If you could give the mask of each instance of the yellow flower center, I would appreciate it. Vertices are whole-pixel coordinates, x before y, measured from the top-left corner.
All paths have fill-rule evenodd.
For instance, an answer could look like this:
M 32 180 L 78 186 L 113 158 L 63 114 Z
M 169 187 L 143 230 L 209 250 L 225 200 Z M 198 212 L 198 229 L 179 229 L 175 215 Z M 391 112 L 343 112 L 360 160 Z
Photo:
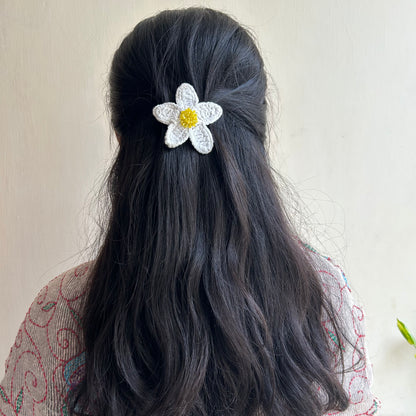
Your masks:
M 180 112 L 180 122 L 183 127 L 188 128 L 194 127 L 197 123 L 198 122 L 198 118 L 195 110 L 193 110 L 189 108 L 188 108 Z

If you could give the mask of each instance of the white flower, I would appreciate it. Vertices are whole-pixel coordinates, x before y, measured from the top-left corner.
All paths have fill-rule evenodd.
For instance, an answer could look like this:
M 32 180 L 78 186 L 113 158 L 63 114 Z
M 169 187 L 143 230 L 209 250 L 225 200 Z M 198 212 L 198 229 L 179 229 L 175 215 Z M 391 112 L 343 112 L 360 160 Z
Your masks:
M 174 148 L 182 144 L 189 138 L 192 144 L 197 151 L 203 154 L 209 153 L 213 147 L 213 138 L 211 133 L 207 126 L 220 118 L 222 114 L 222 108 L 218 104 L 211 102 L 200 102 L 193 86 L 187 83 L 183 83 L 177 88 L 176 95 L 176 103 L 169 102 L 155 106 L 153 109 L 153 115 L 158 121 L 168 126 L 165 136 L 165 143 L 169 148 Z

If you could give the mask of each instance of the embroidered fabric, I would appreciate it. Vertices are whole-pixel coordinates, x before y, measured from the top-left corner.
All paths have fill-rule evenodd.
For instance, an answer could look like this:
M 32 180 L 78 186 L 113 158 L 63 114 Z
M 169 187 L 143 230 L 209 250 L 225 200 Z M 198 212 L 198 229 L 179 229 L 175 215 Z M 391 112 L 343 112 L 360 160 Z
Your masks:
M 340 374 L 342 370 L 342 363 L 338 362 L 336 351 L 342 346 L 344 367 L 347 371 L 340 377 L 343 386 L 349 397 L 350 405 L 348 409 L 343 412 L 335 411 L 328 413 L 324 416 L 360 416 L 376 414 L 381 407 L 381 402 L 372 394 L 371 389 L 373 378 L 372 368 L 367 349 L 365 339 L 364 313 L 362 308 L 354 300 L 343 270 L 328 257 L 322 256 L 310 247 L 306 246 L 314 266 L 321 276 L 324 292 L 328 295 L 334 310 L 343 323 L 347 332 L 345 340 L 339 340 L 326 314 L 323 315 L 322 324 L 331 341 L 331 349 L 334 359 L 334 366 Z M 362 357 L 357 353 L 357 349 L 362 352 Z

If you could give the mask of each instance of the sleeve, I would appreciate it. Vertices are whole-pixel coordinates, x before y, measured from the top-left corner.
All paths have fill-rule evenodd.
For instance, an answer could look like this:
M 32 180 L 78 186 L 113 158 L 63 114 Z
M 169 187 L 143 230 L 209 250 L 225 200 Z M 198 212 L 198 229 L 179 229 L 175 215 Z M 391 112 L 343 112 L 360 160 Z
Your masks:
M 62 416 L 67 415 L 66 399 L 69 388 L 69 384 L 78 373 L 83 364 L 83 345 L 79 314 L 83 288 L 78 277 L 85 275 L 86 267 L 79 266 L 56 277 L 41 289 L 29 308 L 20 327 L 5 364 L 5 374 L 0 383 L 0 416 Z
M 323 326 L 330 339 L 331 347 L 334 357 L 334 366 L 337 370 L 344 389 L 348 396 L 350 404 L 344 412 L 335 411 L 327 413 L 326 416 L 358 416 L 379 414 L 380 402 L 372 393 L 371 389 L 373 378 L 372 368 L 367 349 L 365 338 L 364 311 L 353 299 L 352 292 L 341 268 L 332 263 L 331 259 L 326 258 L 323 266 L 319 271 L 322 277 L 324 289 L 346 333 L 346 337 L 340 340 L 336 337 L 334 329 L 326 315 L 323 320 Z M 344 372 L 342 372 L 342 363 L 338 362 L 338 356 L 339 346 L 341 346 L 343 356 Z

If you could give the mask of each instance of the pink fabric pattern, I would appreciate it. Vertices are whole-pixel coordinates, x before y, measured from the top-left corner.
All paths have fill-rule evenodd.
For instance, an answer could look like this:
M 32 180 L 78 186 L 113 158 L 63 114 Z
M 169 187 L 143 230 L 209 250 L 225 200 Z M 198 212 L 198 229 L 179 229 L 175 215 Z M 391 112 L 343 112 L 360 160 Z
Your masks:
M 54 278 L 44 287 L 40 291 L 30 307 L 23 322 L 18 331 L 15 342 L 11 347 L 8 359 L 5 364 L 5 376 L 0 385 L 0 416 L 24 415 L 35 415 L 67 415 L 66 400 L 70 383 L 78 381 L 81 376 L 84 360 L 84 350 L 80 316 L 80 307 L 82 299 L 86 291 L 86 285 L 82 284 L 86 277 L 89 265 L 85 263 Z
M 371 389 L 373 377 L 372 368 L 365 342 L 364 312 L 362 308 L 355 303 L 349 286 L 343 270 L 328 257 L 322 256 L 309 246 L 304 245 L 309 252 L 312 261 L 321 278 L 324 291 L 329 298 L 334 310 L 344 325 L 347 332 L 346 337 L 349 342 L 337 338 L 335 331 L 326 314 L 323 315 L 322 324 L 330 340 L 334 368 L 341 374 L 342 368 L 342 363 L 337 362 L 339 345 L 343 352 L 343 361 L 346 372 L 343 376 L 342 384 L 349 397 L 350 405 L 348 409 L 343 412 L 335 411 L 328 413 L 324 416 L 360 416 L 376 414 L 381 407 L 380 401 L 372 394 Z M 357 350 L 363 354 L 360 362 L 360 355 Z

